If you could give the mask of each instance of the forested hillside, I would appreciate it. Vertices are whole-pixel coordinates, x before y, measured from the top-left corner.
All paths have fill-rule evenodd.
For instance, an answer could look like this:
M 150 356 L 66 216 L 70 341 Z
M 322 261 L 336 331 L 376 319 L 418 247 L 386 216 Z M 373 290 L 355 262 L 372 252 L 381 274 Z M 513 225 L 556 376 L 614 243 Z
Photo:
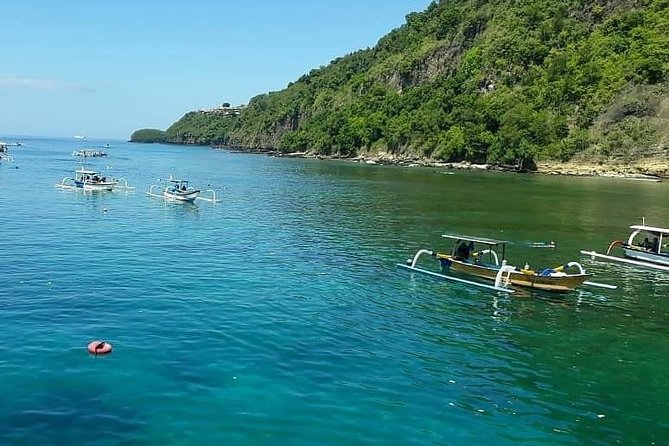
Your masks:
M 205 144 L 232 144 L 257 149 L 275 149 L 283 151 L 308 151 L 316 154 L 347 156 L 379 152 L 449 161 L 493 162 L 530 169 L 538 159 L 569 160 L 576 155 L 593 158 L 655 156 L 666 156 L 669 138 L 669 0 L 528 0 L 524 1 L 444 0 L 431 4 L 426 11 L 408 14 L 404 25 L 382 38 L 375 47 L 350 54 L 308 73 L 283 90 L 254 97 L 240 115 L 224 117 L 190 112 L 166 131 L 166 141 Z

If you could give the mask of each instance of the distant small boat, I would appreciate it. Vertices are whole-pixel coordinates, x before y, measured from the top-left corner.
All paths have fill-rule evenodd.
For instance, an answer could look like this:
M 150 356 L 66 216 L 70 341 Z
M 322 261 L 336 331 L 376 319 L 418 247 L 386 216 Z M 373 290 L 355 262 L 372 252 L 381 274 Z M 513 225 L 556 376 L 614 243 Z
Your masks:
M 170 178 L 166 180 L 167 184 L 159 195 L 152 190 L 158 186 L 152 185 L 146 195 L 162 198 L 166 200 L 181 203 L 194 203 L 196 199 L 198 199 L 215 203 L 217 202 L 214 190 L 209 189 L 208 192 L 211 192 L 212 196 L 211 198 L 199 197 L 201 190 L 188 185 L 190 181 L 172 178 L 170 175 Z
M 669 238 L 669 229 L 645 225 L 645 218 L 641 225 L 632 225 L 628 228 L 632 231 L 626 241 L 618 240 L 612 242 L 609 246 L 605 254 L 601 254 L 594 251 L 588 251 L 582 250 L 581 254 L 595 258 L 662 270 L 669 271 L 669 251 L 667 241 Z M 612 250 L 618 246 L 622 249 L 623 257 L 615 256 L 611 255 Z
M 85 189 L 83 190 L 104 191 L 111 191 L 117 183 L 116 179 L 106 177 L 93 170 L 87 170 L 82 168 L 76 171 L 74 181 L 75 187 Z
M 118 179 L 107 177 L 95 171 L 86 169 L 82 167 L 77 170 L 76 169 L 74 178 L 66 177 L 58 184 L 55 186 L 64 189 L 73 189 L 94 192 L 113 191 L 114 189 L 129 190 L 135 189 L 129 186 L 124 178 Z M 120 186 L 118 182 L 123 182 L 124 186 Z
M 73 138 L 75 139 L 77 139 L 82 140 L 87 138 L 83 135 L 74 135 Z
M 179 202 L 188 202 L 193 203 L 198 196 L 201 190 L 189 186 L 189 181 L 169 178 L 169 183 L 163 191 L 163 196 L 168 199 Z
M 1 142 L 0 143 L 0 161 L 4 160 L 7 161 L 13 161 L 13 159 L 9 153 L 9 151 L 7 143 Z
M 99 150 L 83 149 L 84 150 L 73 151 L 72 154 L 73 156 L 86 157 L 106 157 L 107 153 Z

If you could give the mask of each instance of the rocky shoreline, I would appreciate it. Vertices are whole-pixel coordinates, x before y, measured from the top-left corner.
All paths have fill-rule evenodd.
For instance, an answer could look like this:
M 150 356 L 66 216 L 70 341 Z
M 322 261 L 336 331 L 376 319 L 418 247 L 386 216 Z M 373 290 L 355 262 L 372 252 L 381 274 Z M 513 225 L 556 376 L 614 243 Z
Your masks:
M 669 178 L 669 160 L 654 158 L 627 164 L 616 162 L 590 163 L 584 162 L 568 162 L 564 163 L 552 161 L 537 162 L 536 170 L 526 172 L 550 175 L 594 177 L 619 178 L 635 180 L 658 181 Z M 517 172 L 515 166 L 495 164 L 477 164 L 466 162 L 444 162 L 428 159 L 413 157 L 404 157 L 386 153 L 381 153 L 373 155 L 359 155 L 355 157 L 326 156 L 305 152 L 298 152 L 284 153 L 273 150 L 256 150 L 236 147 L 223 149 L 234 152 L 263 154 L 274 157 L 301 158 L 312 158 L 324 160 L 343 160 L 371 165 L 393 165 L 409 167 L 424 167 L 459 170 Z

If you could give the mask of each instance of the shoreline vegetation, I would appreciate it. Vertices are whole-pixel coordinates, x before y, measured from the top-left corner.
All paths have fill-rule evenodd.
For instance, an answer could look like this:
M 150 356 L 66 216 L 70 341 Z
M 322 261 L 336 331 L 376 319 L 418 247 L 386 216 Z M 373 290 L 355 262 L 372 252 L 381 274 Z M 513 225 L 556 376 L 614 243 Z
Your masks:
M 359 155 L 353 157 L 331 156 L 316 154 L 309 152 L 294 152 L 286 153 L 271 149 L 254 149 L 239 147 L 211 146 L 215 150 L 223 150 L 235 153 L 261 154 L 273 157 L 296 158 L 305 158 L 325 160 L 338 160 L 354 162 L 369 165 L 389 165 L 404 166 L 409 168 L 418 167 L 426 167 L 450 170 L 490 171 L 545 174 L 550 175 L 615 178 L 635 180 L 658 181 L 669 178 L 669 158 L 660 158 L 637 161 L 633 163 L 617 162 L 588 163 L 545 161 L 536 163 L 535 169 L 526 171 L 519 170 L 517 166 L 497 164 L 481 164 L 466 162 L 445 162 L 431 159 L 401 156 L 386 153 Z
M 617 178 L 634 180 L 659 181 L 669 179 L 669 156 L 657 155 L 653 157 L 639 160 L 626 160 L 593 162 L 588 160 L 575 160 L 564 162 L 551 160 L 537 161 L 532 169 L 524 170 L 515 165 L 510 165 L 491 163 L 474 163 L 466 161 L 452 162 L 446 162 L 439 160 L 387 153 L 367 154 L 359 154 L 355 156 L 325 155 L 306 151 L 288 152 L 270 148 L 253 148 L 238 146 L 214 145 L 179 143 L 164 141 L 134 141 L 129 141 L 142 144 L 160 143 L 174 145 L 186 145 L 202 147 L 209 147 L 214 150 L 222 150 L 234 153 L 259 154 L 274 157 L 348 161 L 370 165 L 392 165 L 410 167 L 421 167 L 438 168 L 450 170 L 489 171 L 525 173 L 532 173 L 550 175 L 590 177 Z
M 242 151 L 270 153 L 279 156 L 309 156 L 326 159 L 348 159 L 371 164 L 422 165 L 460 169 L 492 170 L 649 179 L 669 176 L 669 33 L 669 0 L 646 0 L 641 2 L 553 0 L 482 2 L 474 0 L 448 1 L 434 1 L 424 11 L 407 14 L 405 24 L 383 36 L 375 46 L 342 56 L 288 84 L 285 89 L 257 95 L 247 105 L 232 107 L 225 101 L 219 107 L 188 112 L 166 130 L 140 129 L 132 134 L 131 141 L 249 148 Z

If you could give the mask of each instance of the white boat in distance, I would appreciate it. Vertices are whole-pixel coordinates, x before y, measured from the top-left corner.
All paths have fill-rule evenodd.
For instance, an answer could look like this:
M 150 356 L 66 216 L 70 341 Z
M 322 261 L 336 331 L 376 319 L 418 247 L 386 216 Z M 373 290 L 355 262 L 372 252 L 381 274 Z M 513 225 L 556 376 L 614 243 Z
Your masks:
M 9 161 L 13 161 L 13 159 L 9 153 L 8 145 L 4 142 L 0 142 L 0 161 L 4 160 Z
M 128 191 L 135 188 L 128 186 L 127 182 L 124 178 L 118 179 L 107 177 L 93 170 L 86 169 L 83 167 L 75 171 L 75 178 L 67 177 L 63 178 L 61 182 L 55 186 L 64 189 L 70 189 L 81 190 L 85 192 L 96 192 L 111 191 L 115 188 Z M 120 181 L 124 185 L 118 185 Z
M 190 186 L 188 180 L 176 179 L 170 176 L 171 177 L 165 180 L 166 184 L 162 191 L 158 193 L 154 192 L 154 190 L 160 187 L 152 184 L 146 194 L 153 197 L 162 198 L 165 200 L 180 203 L 193 203 L 197 200 L 207 201 L 213 203 L 217 202 L 215 191 L 211 189 L 206 190 L 211 193 L 211 197 L 204 197 L 200 196 L 201 190 Z
M 87 157 L 106 157 L 107 153 L 103 151 L 99 150 L 87 149 L 84 149 L 80 150 L 76 150 L 72 152 L 72 156 Z
M 645 221 L 640 225 L 630 225 L 631 233 L 626 241 L 618 240 L 612 242 L 609 246 L 605 254 L 601 254 L 594 251 L 581 251 L 581 254 L 588 255 L 594 259 L 596 258 L 669 271 L 669 251 L 667 247 L 669 239 L 669 229 L 646 225 Z M 624 257 L 612 256 L 611 253 L 615 247 L 620 247 Z
M 190 186 L 188 180 L 183 180 L 170 178 L 167 180 L 168 184 L 163 191 L 163 196 L 168 199 L 180 202 L 188 202 L 192 203 L 199 196 L 200 190 Z
M 116 186 L 117 182 L 114 178 L 108 178 L 95 171 L 82 168 L 75 172 L 74 184 L 76 188 L 83 188 L 84 190 L 99 191 L 112 191 L 115 186 Z
M 74 135 L 73 138 L 76 139 L 83 140 L 87 138 L 83 135 Z

